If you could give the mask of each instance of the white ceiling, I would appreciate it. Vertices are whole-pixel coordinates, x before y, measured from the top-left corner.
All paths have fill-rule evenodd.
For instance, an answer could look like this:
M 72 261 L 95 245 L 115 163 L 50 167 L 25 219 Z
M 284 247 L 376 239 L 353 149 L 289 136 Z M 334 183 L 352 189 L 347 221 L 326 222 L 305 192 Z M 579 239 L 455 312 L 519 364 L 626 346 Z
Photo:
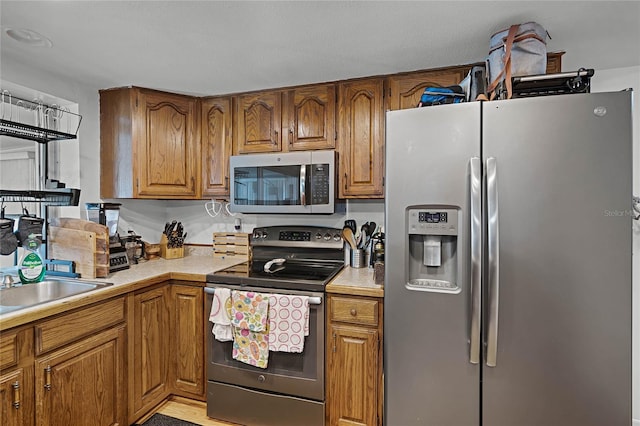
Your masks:
M 543 25 L 552 37 L 548 44 L 548 51 L 565 51 L 563 71 L 585 67 L 598 69 L 640 65 L 640 1 L 412 1 L 298 1 L 294 2 L 198 1 L 1 1 L 0 5 L 2 32 L 0 48 L 2 64 L 12 61 L 69 77 L 95 88 L 133 85 L 200 95 L 223 94 L 476 62 L 483 60 L 487 52 L 490 35 L 514 23 L 536 21 Z M 7 28 L 28 28 L 51 38 L 54 47 L 47 49 L 19 44 L 4 33 Z

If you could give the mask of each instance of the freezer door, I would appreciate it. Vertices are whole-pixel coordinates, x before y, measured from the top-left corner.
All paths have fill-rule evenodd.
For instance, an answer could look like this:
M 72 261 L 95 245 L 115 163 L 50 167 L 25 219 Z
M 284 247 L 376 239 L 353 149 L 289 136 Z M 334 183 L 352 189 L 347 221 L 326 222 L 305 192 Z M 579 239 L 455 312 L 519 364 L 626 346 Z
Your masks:
M 483 367 L 482 404 L 483 424 L 493 426 L 574 426 L 631 425 L 631 212 L 632 183 L 631 92 L 620 92 L 611 94 L 579 94 L 483 103 L 483 155 L 494 178 L 487 175 L 489 187 L 495 181 L 497 194 L 487 193 L 487 203 L 496 198 L 496 259 L 488 259 L 488 269 L 496 266 L 495 282 L 485 289 L 487 354 Z M 488 241 L 494 237 L 489 225 Z
M 470 225 L 471 159 L 475 156 L 480 167 L 480 102 L 467 104 L 445 105 L 387 113 L 385 227 L 386 235 L 385 258 L 385 311 L 384 332 L 385 396 L 384 423 L 389 426 L 437 425 L 442 426 L 477 425 L 479 421 L 479 378 L 480 364 L 472 362 L 471 352 L 472 304 L 470 288 Z M 423 245 L 422 236 L 408 237 L 409 210 L 428 212 L 449 211 L 447 219 L 451 222 L 457 217 L 458 232 L 455 253 L 457 260 L 455 285 L 459 288 L 452 292 L 411 290 L 407 288 L 408 275 L 424 263 L 445 263 L 452 254 L 443 248 L 442 256 L 425 257 L 416 252 L 410 260 L 410 249 L 422 250 L 435 241 L 430 240 Z M 450 244 L 455 239 L 449 235 L 446 239 Z

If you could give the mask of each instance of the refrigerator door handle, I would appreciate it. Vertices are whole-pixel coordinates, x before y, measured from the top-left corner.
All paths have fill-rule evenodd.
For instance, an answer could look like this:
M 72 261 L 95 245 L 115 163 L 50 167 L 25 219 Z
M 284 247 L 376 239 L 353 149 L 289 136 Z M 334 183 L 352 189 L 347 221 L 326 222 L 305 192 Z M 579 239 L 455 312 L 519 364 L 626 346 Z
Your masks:
M 491 157 L 486 160 L 487 198 L 487 232 L 488 254 L 488 315 L 487 338 L 486 366 L 495 367 L 497 363 L 498 333 L 499 293 L 499 225 L 498 202 L 497 177 L 497 163 L 495 158 Z
M 481 302 L 482 298 L 481 287 L 482 245 L 481 231 L 482 227 L 481 204 L 481 159 L 473 156 L 470 160 L 470 227 L 471 283 L 471 318 L 470 341 L 470 350 L 469 363 L 476 364 L 480 363 L 481 337 Z

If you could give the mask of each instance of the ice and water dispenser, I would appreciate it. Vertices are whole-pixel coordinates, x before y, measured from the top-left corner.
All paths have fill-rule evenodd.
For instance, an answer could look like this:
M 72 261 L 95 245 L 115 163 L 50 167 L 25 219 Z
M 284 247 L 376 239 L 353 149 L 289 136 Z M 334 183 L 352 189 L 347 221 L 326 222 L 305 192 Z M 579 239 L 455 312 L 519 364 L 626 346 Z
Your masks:
M 406 287 L 411 290 L 428 291 L 443 293 L 460 293 L 460 288 L 457 283 L 458 259 L 457 249 L 459 224 L 458 219 L 458 209 L 452 208 L 442 208 L 435 206 L 412 206 L 407 211 L 407 226 L 406 230 L 408 243 L 407 269 L 408 273 Z

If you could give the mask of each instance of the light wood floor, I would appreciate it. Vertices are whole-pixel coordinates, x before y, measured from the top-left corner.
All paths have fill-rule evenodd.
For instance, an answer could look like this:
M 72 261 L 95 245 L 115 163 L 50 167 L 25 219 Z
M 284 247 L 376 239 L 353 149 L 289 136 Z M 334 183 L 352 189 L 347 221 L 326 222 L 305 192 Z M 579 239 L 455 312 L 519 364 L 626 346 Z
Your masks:
M 223 421 L 216 421 L 206 416 L 206 403 L 178 397 L 174 397 L 162 404 L 156 412 L 162 414 L 187 421 L 204 426 L 241 426 Z

